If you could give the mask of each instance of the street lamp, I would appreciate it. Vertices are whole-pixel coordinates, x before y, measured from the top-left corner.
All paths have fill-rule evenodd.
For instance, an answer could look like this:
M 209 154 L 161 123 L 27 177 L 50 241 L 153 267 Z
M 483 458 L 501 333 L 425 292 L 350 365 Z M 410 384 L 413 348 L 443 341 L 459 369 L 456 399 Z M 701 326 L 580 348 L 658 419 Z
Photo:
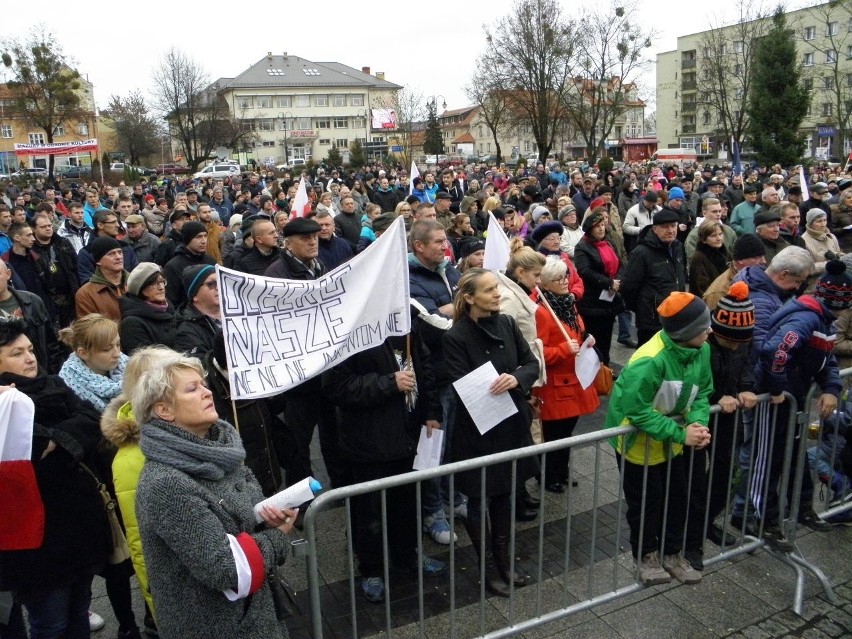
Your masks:
M 447 105 L 445 96 L 439 94 L 431 96 L 431 100 L 426 103 L 435 109 L 435 116 L 437 121 L 437 101 L 439 97 L 442 101 L 442 109 L 446 111 Z M 437 156 L 438 154 L 436 152 L 436 164 L 438 159 Z M 443 138 L 443 129 L 442 131 L 442 140 Z M 439 129 L 441 127 L 439 121 Z M 443 147 L 443 140 L 442 145 Z
M 285 161 L 285 165 L 289 165 L 288 144 L 287 138 L 288 132 L 287 118 L 293 119 L 292 113 L 288 111 L 288 112 L 279 113 L 279 118 L 281 118 L 283 122 L 284 128 L 284 141 Z
M 367 151 L 367 144 L 369 140 L 369 114 L 365 107 L 364 109 L 356 110 L 355 117 L 364 118 L 364 123 L 365 133 L 364 144 L 362 145 L 365 155 Z

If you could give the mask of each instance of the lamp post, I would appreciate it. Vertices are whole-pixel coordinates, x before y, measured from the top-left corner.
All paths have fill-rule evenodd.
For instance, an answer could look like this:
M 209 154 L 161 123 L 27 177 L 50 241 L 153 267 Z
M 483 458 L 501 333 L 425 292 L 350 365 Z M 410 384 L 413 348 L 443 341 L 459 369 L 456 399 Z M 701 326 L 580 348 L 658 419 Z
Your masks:
M 287 139 L 288 131 L 288 127 L 287 120 L 288 118 L 292 119 L 292 113 L 288 111 L 288 112 L 279 113 L 279 118 L 281 118 L 283 122 L 284 126 L 284 141 L 285 161 L 285 165 L 289 165 L 288 143 Z
M 364 144 L 361 146 L 365 154 L 367 150 L 367 144 L 369 140 L 369 114 L 365 107 L 364 109 L 360 109 L 355 113 L 355 117 L 362 117 L 364 120 L 365 135 Z
M 439 94 L 431 96 L 431 100 L 426 103 L 435 109 L 436 122 L 438 118 L 437 109 L 437 102 L 439 97 L 442 101 L 442 107 L 445 111 L 447 107 L 445 96 Z M 438 154 L 436 151 L 436 165 L 438 162 Z M 443 139 L 443 130 L 441 131 L 442 141 Z M 441 127 L 440 122 L 438 124 L 440 130 Z M 442 142 L 443 147 L 443 141 Z

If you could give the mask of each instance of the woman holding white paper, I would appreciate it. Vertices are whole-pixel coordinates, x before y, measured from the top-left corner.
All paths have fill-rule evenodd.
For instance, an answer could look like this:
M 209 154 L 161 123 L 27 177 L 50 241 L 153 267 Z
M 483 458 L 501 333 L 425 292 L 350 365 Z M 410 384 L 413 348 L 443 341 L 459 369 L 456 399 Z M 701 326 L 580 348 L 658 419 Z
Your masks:
M 583 390 L 575 371 L 575 360 L 584 339 L 584 326 L 575 304 L 574 296 L 568 292 L 567 268 L 559 258 L 549 257 L 541 273 L 541 294 L 536 312 L 537 337 L 542 340 L 546 372 L 546 383 L 532 392 L 540 399 L 543 437 L 545 442 L 566 438 L 572 435 L 579 416 L 593 412 L 599 407 L 599 400 L 593 385 Z M 570 448 L 547 453 L 545 464 L 545 487 L 549 492 L 562 493 L 569 474 Z
M 539 364 L 512 317 L 499 313 L 501 296 L 496 276 L 485 269 L 470 269 L 460 279 L 455 300 L 455 322 L 443 338 L 445 361 L 449 378 L 456 381 L 490 361 L 498 374 L 487 389 L 494 395 L 508 393 L 517 410 L 482 435 L 462 402 L 458 399 L 451 450 L 452 461 L 478 457 L 523 447 L 529 443 L 530 411 L 525 399 L 539 375 Z M 456 487 L 469 496 L 468 513 L 465 525 L 480 559 L 485 565 L 486 588 L 495 595 L 508 596 L 510 579 L 516 587 L 527 585 L 530 577 L 516 567 L 514 573 L 510 572 L 511 497 L 516 489 L 512 481 L 512 467 L 509 463 L 487 468 L 484 487 L 479 470 L 458 474 Z M 517 480 L 523 481 L 535 475 L 537 464 L 535 458 L 526 458 L 517 462 Z M 484 527 L 486 540 L 485 548 L 480 544 Z M 493 556 L 488 547 L 488 541 L 492 542 Z M 488 531 L 488 518 L 492 527 Z
M 290 546 L 285 534 L 292 529 L 296 510 L 266 507 L 260 513 L 266 525 L 257 526 L 253 506 L 264 498 L 260 486 L 251 471 L 244 465 L 245 453 L 238 432 L 228 423 L 218 419 L 211 393 L 204 383 L 203 369 L 198 359 L 182 357 L 164 364 L 155 363 L 142 374 L 130 397 L 134 413 L 140 424 L 140 447 L 146 461 L 137 485 L 136 512 L 160 634 L 162 638 L 200 639 L 212 636 L 260 639 L 280 639 L 287 636 L 286 627 L 278 621 L 266 575 L 285 560 Z

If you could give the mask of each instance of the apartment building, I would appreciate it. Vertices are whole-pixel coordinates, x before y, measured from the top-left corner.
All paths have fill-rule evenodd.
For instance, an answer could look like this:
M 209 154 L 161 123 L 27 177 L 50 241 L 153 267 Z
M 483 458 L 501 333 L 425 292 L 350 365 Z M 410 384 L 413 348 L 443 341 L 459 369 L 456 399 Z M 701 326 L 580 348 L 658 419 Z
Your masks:
M 255 131 L 258 142 L 249 155 L 260 162 L 280 164 L 289 162 L 296 158 L 321 160 L 326 157 L 330 148 L 334 145 L 345 157 L 352 142 L 360 140 L 368 156 L 383 156 L 388 154 L 388 140 L 396 126 L 395 95 L 402 87 L 385 79 L 382 72 L 371 73 L 369 66 L 359 70 L 337 62 L 314 62 L 285 53 L 278 55 L 269 54 L 234 78 L 222 78 L 213 84 L 215 89 L 225 100 L 234 118 L 247 130 Z
M 656 113 L 659 148 L 687 147 L 696 149 L 700 158 L 726 157 L 728 143 L 722 131 L 719 109 L 708 103 L 702 95 L 702 83 L 720 59 L 727 70 L 733 104 L 732 112 L 742 109 L 746 96 L 740 82 L 749 49 L 748 34 L 760 30 L 758 21 L 748 21 L 724 26 L 715 31 L 708 30 L 678 37 L 676 50 L 657 54 Z M 852 140 L 841 140 L 842 123 L 848 120 L 852 104 L 852 15 L 849 10 L 849 3 L 831 2 L 786 13 L 788 27 L 794 33 L 802 66 L 804 86 L 811 92 L 810 109 L 801 127 L 808 137 L 804 156 L 819 158 L 844 157 L 849 153 Z M 748 150 L 748 140 L 743 147 Z

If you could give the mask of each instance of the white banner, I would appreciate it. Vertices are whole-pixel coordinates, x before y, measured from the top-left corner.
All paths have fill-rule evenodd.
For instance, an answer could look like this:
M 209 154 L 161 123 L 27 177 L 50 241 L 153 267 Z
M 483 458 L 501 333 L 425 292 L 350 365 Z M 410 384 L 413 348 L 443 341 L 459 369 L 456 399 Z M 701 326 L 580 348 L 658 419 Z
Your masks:
M 407 335 L 410 331 L 409 292 L 406 237 L 403 219 L 399 218 L 368 249 L 318 280 L 286 280 L 252 275 L 217 266 L 222 322 L 228 361 L 228 375 L 232 394 L 237 399 L 266 397 L 293 388 L 357 353 L 380 344 L 390 335 Z
M 85 140 L 55 143 L 35 144 L 28 144 L 18 143 L 14 144 L 14 148 L 16 155 L 59 155 L 80 152 L 94 151 L 97 152 L 97 139 L 89 139 Z

